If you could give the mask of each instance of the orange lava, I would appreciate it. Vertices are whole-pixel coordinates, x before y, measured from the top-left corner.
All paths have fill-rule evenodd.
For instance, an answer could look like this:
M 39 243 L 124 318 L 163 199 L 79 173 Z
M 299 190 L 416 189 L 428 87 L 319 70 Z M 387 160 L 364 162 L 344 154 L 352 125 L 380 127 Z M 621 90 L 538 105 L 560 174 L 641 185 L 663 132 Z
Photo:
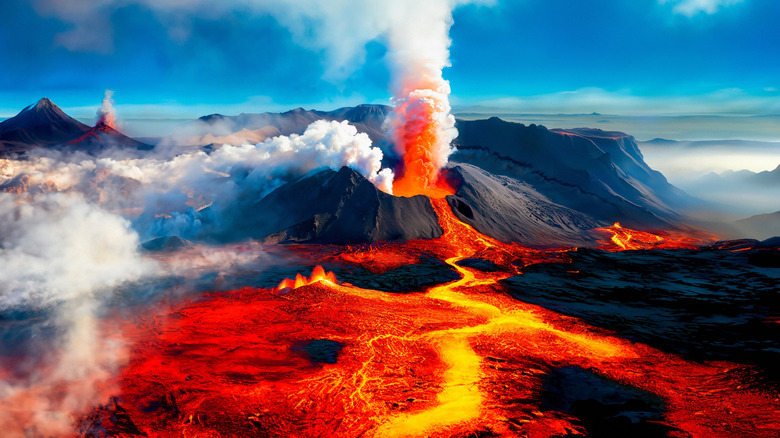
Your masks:
M 551 370 L 564 366 L 577 366 L 661 396 L 667 408 L 664 420 L 674 437 L 775 437 L 780 429 L 780 405 L 777 395 L 746 386 L 737 376 L 744 366 L 727 363 L 697 363 L 616 337 L 573 318 L 515 300 L 506 294 L 498 280 L 514 275 L 519 265 L 559 258 L 560 254 L 503 244 L 483 235 L 457 220 L 443 198 L 432 201 L 445 234 L 439 239 L 389 243 L 371 248 L 378 254 L 430 254 L 441 258 L 460 274 L 459 280 L 410 293 L 392 294 L 338 283 L 320 268 L 297 287 L 290 281 L 284 290 L 248 289 L 212 295 L 200 302 L 171 308 L 158 315 L 140 315 L 126 326 L 126 335 L 135 345 L 129 364 L 118 380 L 123 390 L 119 402 L 136 428 L 152 436 L 375 437 L 410 436 L 517 436 L 540 437 L 586 434 L 579 420 L 563 412 L 540 409 L 542 383 Z M 310 340 L 336 340 L 342 347 L 333 363 L 312 361 L 306 349 Z M 505 272 L 483 272 L 461 266 L 457 262 L 474 256 L 493 262 Z M 361 260 L 355 247 L 333 247 L 328 257 L 337 257 L 340 250 L 350 255 L 343 260 Z
M 707 239 L 694 237 L 686 234 L 664 231 L 656 232 L 659 234 L 629 229 L 622 227 L 619 222 L 615 222 L 614 226 L 599 228 L 595 230 L 611 237 L 609 242 L 600 242 L 602 245 L 597 248 L 609 251 L 636 250 L 659 249 L 696 249 L 713 240 L 713 238 Z
M 331 272 L 326 272 L 319 264 L 314 269 L 310 277 L 303 277 L 300 273 L 296 275 L 295 279 L 285 279 L 280 282 L 276 289 L 278 291 L 289 289 L 296 289 L 303 286 L 321 282 L 325 282 L 336 283 L 336 276 Z
M 399 170 L 400 176 L 393 183 L 393 195 L 409 197 L 417 195 L 424 195 L 434 198 L 441 198 L 454 193 L 454 189 L 440 178 L 440 170 L 446 163 L 450 149 L 447 129 L 442 118 L 448 117 L 449 109 L 445 94 L 438 93 L 432 89 L 428 90 L 415 90 L 405 99 L 398 102 L 395 111 L 395 116 L 391 121 L 391 136 L 403 158 L 403 167 Z

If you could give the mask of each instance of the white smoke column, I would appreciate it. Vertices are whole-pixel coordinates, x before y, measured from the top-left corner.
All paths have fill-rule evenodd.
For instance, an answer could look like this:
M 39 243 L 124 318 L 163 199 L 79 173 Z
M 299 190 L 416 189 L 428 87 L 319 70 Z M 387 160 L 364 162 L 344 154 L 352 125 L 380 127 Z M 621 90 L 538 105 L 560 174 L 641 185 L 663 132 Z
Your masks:
M 101 105 L 98 110 L 96 115 L 98 124 L 104 124 L 110 127 L 115 128 L 117 119 L 115 110 L 113 106 L 114 102 L 113 97 L 113 90 L 106 89 L 105 91 L 103 100 Z
M 3 378 L 0 384 L 0 428 L 5 436 L 41 436 L 64 435 L 72 432 L 74 416 L 105 400 L 110 390 L 105 384 L 123 358 L 121 341 L 104 334 L 98 324 L 97 312 L 103 300 L 109 296 L 113 288 L 155 272 L 155 265 L 141 259 L 137 251 L 138 239 L 127 221 L 87 203 L 76 195 L 56 194 L 41 195 L 35 198 L 0 193 L 0 289 L 0 312 L 24 310 L 44 312 L 58 331 L 56 339 L 45 339 L 38 341 L 49 347 L 46 363 L 35 366 L 24 381 Z
M 436 185 L 439 171 L 446 163 L 453 150 L 451 142 L 457 135 L 454 118 L 450 113 L 449 95 L 450 91 L 449 83 L 442 77 L 442 70 L 449 65 L 449 29 L 452 23 L 452 10 L 457 3 L 450 0 L 420 2 L 404 2 L 406 8 L 395 10 L 399 16 L 395 17 L 388 36 L 389 54 L 395 73 L 393 83 L 395 110 L 386 122 L 385 127 L 394 143 L 397 151 L 403 158 L 405 174 L 394 184 L 396 195 L 409 196 L 424 193 L 433 195 L 432 190 Z
M 380 164 L 384 154 L 379 148 L 373 147 L 370 139 L 366 133 L 358 133 L 356 128 L 345 121 L 341 122 L 318 120 L 309 125 L 302 135 L 281 136 L 273 137 L 255 146 L 261 153 L 289 163 L 286 169 L 300 175 L 318 167 L 328 167 L 336 170 L 344 166 L 352 168 L 360 173 L 380 189 L 388 193 L 392 193 L 393 172 L 389 169 L 383 169 Z

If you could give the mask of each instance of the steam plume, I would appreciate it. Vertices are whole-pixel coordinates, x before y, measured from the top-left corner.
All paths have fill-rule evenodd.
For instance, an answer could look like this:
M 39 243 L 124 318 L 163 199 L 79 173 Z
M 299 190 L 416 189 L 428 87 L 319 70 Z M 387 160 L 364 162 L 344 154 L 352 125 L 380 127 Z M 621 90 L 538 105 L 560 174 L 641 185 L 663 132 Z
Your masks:
M 44 359 L 44 363 L 26 363 L 10 378 L 4 378 L 0 384 L 0 429 L 9 436 L 48 436 L 66 434 L 72 430 L 73 413 L 82 412 L 99 400 L 105 400 L 105 382 L 122 359 L 120 340 L 104 336 L 99 328 L 98 309 L 116 286 L 154 272 L 154 265 L 141 259 L 137 252 L 138 237 L 129 227 L 129 222 L 85 202 L 78 195 L 48 194 L 32 198 L 4 193 L 0 193 L 0 289 L 0 312 L 19 311 L 38 312 L 50 319 L 55 335 L 31 339 L 30 353 Z
M 101 105 L 96 114 L 98 124 L 104 124 L 110 127 L 115 128 L 117 119 L 115 110 L 113 107 L 114 100 L 113 99 L 113 90 L 106 89 L 103 100 Z

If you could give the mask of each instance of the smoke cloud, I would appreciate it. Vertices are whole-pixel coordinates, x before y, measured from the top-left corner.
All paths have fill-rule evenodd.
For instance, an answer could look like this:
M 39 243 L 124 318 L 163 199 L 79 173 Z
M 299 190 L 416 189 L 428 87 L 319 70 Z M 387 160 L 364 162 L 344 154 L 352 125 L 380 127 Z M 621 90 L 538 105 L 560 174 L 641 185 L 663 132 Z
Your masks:
M 347 122 L 323 121 L 313 122 L 301 135 L 271 137 L 255 145 L 225 145 L 209 154 L 203 151 L 180 154 L 172 157 L 116 159 L 111 157 L 89 158 L 83 155 L 68 157 L 38 156 L 24 161 L 0 160 L 0 191 L 21 193 L 77 192 L 92 202 L 131 218 L 135 228 L 144 240 L 171 234 L 187 238 L 207 238 L 209 233 L 219 233 L 220 217 L 231 215 L 237 200 L 246 199 L 258 200 L 282 184 L 316 169 L 326 167 L 337 170 L 343 166 L 354 168 L 383 191 L 392 192 L 393 171 L 381 167 L 383 152 L 373 145 L 369 137 Z M 217 229 L 204 229 L 196 212 L 208 205 Z
M 691 17 L 700 13 L 713 14 L 719 11 L 722 7 L 726 7 L 741 3 L 745 0 L 658 0 L 662 4 L 672 3 L 673 9 L 675 13 Z
M 40 313 L 48 318 L 54 333 L 52 338 L 35 341 L 50 344 L 46 351 L 38 354 L 46 359 L 44 364 L 23 363 L 13 376 L 5 376 L 0 385 L 0 426 L 5 433 L 34 436 L 58 435 L 72 430 L 73 412 L 82 412 L 106 395 L 106 381 L 123 359 L 121 340 L 101 335 L 98 316 L 102 303 L 120 286 L 156 272 L 155 264 L 141 258 L 137 251 L 138 239 L 127 220 L 104 211 L 73 194 L 48 194 L 35 196 L 0 193 L 0 277 L 0 313 L 25 311 Z
M 98 124 L 105 124 L 111 127 L 115 127 L 117 119 L 115 110 L 113 106 L 114 102 L 113 97 L 113 90 L 105 90 L 104 98 L 101 105 L 98 110 L 96 115 Z

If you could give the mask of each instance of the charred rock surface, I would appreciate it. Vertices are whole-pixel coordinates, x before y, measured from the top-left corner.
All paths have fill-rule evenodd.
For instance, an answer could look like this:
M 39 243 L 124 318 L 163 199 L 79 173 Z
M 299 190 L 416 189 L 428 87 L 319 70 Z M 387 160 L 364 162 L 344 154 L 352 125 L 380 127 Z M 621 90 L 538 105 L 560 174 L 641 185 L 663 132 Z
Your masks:
M 546 377 L 543 384 L 541 409 L 547 411 L 558 411 L 565 412 L 578 418 L 590 437 L 614 438 L 633 437 L 666 437 L 673 428 L 662 423 L 665 409 L 661 398 L 651 393 L 627 385 L 623 385 L 582 368 L 574 366 L 555 368 Z
M 453 270 L 444 262 L 433 257 L 422 257 L 417 263 L 400 267 L 378 274 L 371 274 L 368 270 L 355 266 L 327 268 L 334 272 L 339 279 L 359 287 L 387 292 L 401 293 L 415 291 L 456 280 L 459 278 L 459 274 Z
M 395 197 L 382 192 L 357 172 L 347 167 L 343 167 L 337 172 L 329 169 L 316 172 L 278 188 L 257 202 L 239 205 L 232 226 L 226 227 L 222 238 L 226 240 L 239 240 L 245 238 L 265 239 L 268 243 L 287 242 L 313 242 L 343 244 L 401 239 L 435 238 L 442 234 L 436 215 L 427 197 L 419 196 L 408 198 Z
M 776 383 L 780 378 L 776 365 L 780 360 L 777 341 L 780 337 L 780 268 L 758 266 L 750 260 L 758 254 L 769 254 L 772 250 L 744 250 L 737 252 L 718 250 L 668 250 L 608 252 L 581 249 L 569 253 L 572 262 L 568 264 L 539 264 L 526 267 L 523 274 L 502 281 L 515 298 L 580 318 L 591 324 L 615 331 L 622 336 L 697 360 L 723 360 L 756 365 Z

